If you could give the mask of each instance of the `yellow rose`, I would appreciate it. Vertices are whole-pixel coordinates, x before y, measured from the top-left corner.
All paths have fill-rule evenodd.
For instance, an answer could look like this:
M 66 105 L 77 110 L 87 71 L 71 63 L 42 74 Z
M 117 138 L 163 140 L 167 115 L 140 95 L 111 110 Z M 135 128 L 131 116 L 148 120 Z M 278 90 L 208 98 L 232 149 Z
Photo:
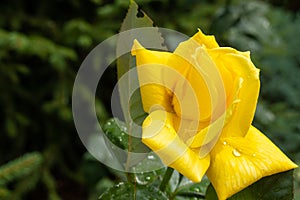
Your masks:
M 161 160 L 167 165 L 175 169 L 194 182 L 199 182 L 206 173 L 217 192 L 219 199 L 225 199 L 240 191 L 265 176 L 296 168 L 297 166 L 288 158 L 266 137 L 258 130 L 251 125 L 256 107 L 260 84 L 259 79 L 259 71 L 251 61 L 249 52 L 240 52 L 230 47 L 219 47 L 213 36 L 206 36 L 200 31 L 191 38 L 180 44 L 173 53 L 147 50 L 134 40 L 132 55 L 136 56 L 137 68 L 143 106 L 145 112 L 149 113 L 143 124 L 142 141 L 160 156 Z

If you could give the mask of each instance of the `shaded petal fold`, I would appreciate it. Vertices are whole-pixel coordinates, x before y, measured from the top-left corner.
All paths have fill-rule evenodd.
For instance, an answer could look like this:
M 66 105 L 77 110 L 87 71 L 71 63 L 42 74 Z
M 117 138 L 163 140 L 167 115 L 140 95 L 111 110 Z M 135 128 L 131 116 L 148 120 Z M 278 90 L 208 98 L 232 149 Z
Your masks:
M 158 110 L 151 113 L 145 120 L 143 124 L 143 134 L 142 141 L 156 153 L 160 157 L 164 164 L 173 168 L 191 180 L 195 182 L 200 182 L 206 171 L 209 166 L 210 160 L 209 155 L 201 159 L 198 154 L 193 151 L 180 139 L 175 131 L 173 126 L 173 122 L 174 114 L 166 112 L 161 110 Z
M 165 84 L 170 88 L 174 88 L 173 91 L 176 96 L 172 102 L 176 114 L 184 119 L 204 121 L 209 120 L 218 105 L 215 100 L 219 99 L 219 86 L 223 86 L 221 77 L 217 68 L 213 61 L 208 54 L 205 48 L 191 37 L 190 39 L 179 44 L 174 53 L 170 58 L 168 62 L 168 66 L 177 71 L 182 76 L 175 77 L 169 73 L 164 73 Z M 219 81 L 215 82 L 216 78 Z
M 238 102 L 232 112 L 233 114 L 226 127 L 224 131 L 223 137 L 230 136 L 244 136 L 249 128 L 252 122 L 256 108 L 260 85 L 259 76 L 259 71 L 254 65 L 251 61 L 249 57 L 249 53 L 238 52 L 237 50 L 230 48 L 220 48 L 222 47 L 210 50 L 207 51 L 219 68 L 224 68 L 232 74 L 232 80 L 239 85 L 238 89 L 239 89 L 237 96 L 235 91 L 231 91 L 232 96 L 228 97 L 228 104 L 232 104 L 234 100 Z M 228 91 L 225 93 L 229 93 Z
M 207 144 L 211 142 L 219 137 L 224 127 L 226 114 L 223 114 L 222 116 L 218 118 L 218 119 L 208 126 L 200 131 L 193 137 L 187 140 L 187 144 L 192 148 L 198 148 Z

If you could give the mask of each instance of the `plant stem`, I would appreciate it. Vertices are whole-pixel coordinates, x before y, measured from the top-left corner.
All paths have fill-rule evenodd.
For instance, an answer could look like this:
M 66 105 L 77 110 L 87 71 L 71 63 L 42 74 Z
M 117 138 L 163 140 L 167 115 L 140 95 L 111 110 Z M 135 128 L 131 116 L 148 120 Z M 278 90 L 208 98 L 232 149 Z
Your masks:
M 173 173 L 174 169 L 169 167 L 168 167 L 165 173 L 162 181 L 159 187 L 159 188 L 161 191 L 165 191 L 165 190 L 170 179 Z
M 128 153 L 126 162 L 125 167 L 127 179 L 128 182 L 133 183 L 135 182 L 135 178 L 133 173 L 132 175 L 130 172 L 130 168 L 131 152 L 131 145 L 132 137 L 131 139 L 132 128 L 131 124 L 132 124 L 131 122 L 127 124 L 128 132 L 129 133 L 128 136 Z

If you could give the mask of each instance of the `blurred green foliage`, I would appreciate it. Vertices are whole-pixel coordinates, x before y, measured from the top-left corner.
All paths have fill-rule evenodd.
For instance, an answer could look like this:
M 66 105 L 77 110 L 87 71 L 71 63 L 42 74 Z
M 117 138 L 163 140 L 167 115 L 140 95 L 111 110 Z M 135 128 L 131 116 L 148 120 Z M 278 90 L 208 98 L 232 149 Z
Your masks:
M 71 97 L 73 82 L 80 64 L 92 48 L 108 37 L 117 33 L 128 8 L 129 1 L 121 0 L 110 1 L 104 0 L 73 1 L 69 0 L 40 1 L 34 0 L 25 1 L 11 0 L 3 0 L 0 5 L 0 102 L 2 106 L 0 128 L 1 133 L 0 148 L 0 169 L 10 164 L 18 166 L 14 159 L 23 155 L 27 152 L 37 151 L 41 159 L 33 170 L 29 172 L 21 171 L 16 174 L 26 178 L 30 173 L 37 170 L 39 175 L 32 176 L 32 186 L 25 190 L 20 189 L 25 182 L 23 178 L 16 178 L 0 189 L 0 195 L 14 193 L 16 199 L 89 199 L 94 199 L 106 189 L 113 185 L 113 180 L 120 180 L 124 178 L 103 166 L 86 153 L 73 125 L 71 107 Z M 157 26 L 174 29 L 188 35 L 193 35 L 199 26 L 206 34 L 214 34 L 221 44 L 235 47 L 240 50 L 250 50 L 255 64 L 261 69 L 261 93 L 254 123 L 294 160 L 300 164 L 300 89 L 300 55 L 299 46 L 300 24 L 299 3 L 291 0 L 280 1 L 274 0 L 264 1 L 220 0 L 153 0 L 136 0 L 142 9 L 151 17 Z M 116 70 L 113 65 L 101 81 L 101 89 L 98 93 L 96 108 L 99 119 L 104 121 L 110 117 L 110 94 L 116 79 Z M 299 169 L 296 173 L 296 179 L 300 180 Z M 0 183 L 4 180 L 0 176 Z

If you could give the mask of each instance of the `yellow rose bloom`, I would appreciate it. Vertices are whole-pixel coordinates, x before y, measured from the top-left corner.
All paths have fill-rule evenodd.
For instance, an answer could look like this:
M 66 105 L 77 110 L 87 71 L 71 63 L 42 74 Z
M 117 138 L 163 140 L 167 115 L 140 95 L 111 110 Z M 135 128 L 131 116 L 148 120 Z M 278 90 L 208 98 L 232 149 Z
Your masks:
M 145 112 L 149 113 L 143 124 L 142 142 L 159 155 L 164 164 L 175 169 L 194 182 L 199 182 L 206 173 L 214 187 L 220 200 L 226 199 L 250 185 L 263 177 L 298 167 L 265 136 L 257 129 L 251 125 L 255 112 L 260 85 L 259 76 L 259 71 L 251 61 L 249 52 L 240 52 L 232 48 L 219 46 L 213 36 L 206 36 L 200 30 L 192 38 L 180 44 L 173 53 L 147 50 L 135 39 L 132 51 L 132 55 L 136 56 L 136 61 L 142 101 Z

